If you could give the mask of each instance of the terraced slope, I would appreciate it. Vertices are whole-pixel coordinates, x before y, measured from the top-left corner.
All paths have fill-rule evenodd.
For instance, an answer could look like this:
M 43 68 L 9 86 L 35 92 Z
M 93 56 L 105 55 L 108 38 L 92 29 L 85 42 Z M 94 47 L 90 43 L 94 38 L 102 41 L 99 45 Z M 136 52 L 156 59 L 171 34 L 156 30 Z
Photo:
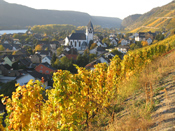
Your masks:
M 159 7 L 155 8 L 148 12 L 142 15 L 138 18 L 131 24 L 127 24 L 130 25 L 125 27 L 127 28 L 125 29 L 130 30 L 130 32 L 138 32 L 142 31 L 144 32 L 151 31 L 170 30 L 174 28 L 175 28 L 175 1 L 172 1 L 172 2 L 168 4 L 161 7 Z

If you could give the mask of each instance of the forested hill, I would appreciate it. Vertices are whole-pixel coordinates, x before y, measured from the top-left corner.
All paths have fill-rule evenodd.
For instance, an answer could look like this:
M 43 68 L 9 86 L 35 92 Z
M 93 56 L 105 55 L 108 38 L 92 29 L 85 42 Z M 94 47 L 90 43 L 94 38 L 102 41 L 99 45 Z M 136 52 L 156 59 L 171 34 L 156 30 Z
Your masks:
M 162 31 L 166 30 L 168 31 L 174 28 L 175 22 L 175 1 L 173 1 L 161 7 L 158 7 L 153 9 L 146 13 L 135 19 L 131 22 L 132 21 L 124 21 L 123 20 L 122 25 L 124 25 L 126 29 L 131 31 L 132 32 L 139 32 L 144 31 L 142 32 L 153 31 Z M 123 19 L 126 20 L 130 18 L 128 18 Z
M 8 28 L 13 28 L 29 26 L 37 25 L 52 24 L 71 24 L 77 26 L 86 26 L 90 19 L 94 25 L 99 25 L 103 27 L 107 27 L 109 28 L 114 27 L 119 28 L 121 24 L 122 20 L 118 18 L 98 17 L 94 16 L 90 16 L 89 14 L 81 12 L 69 11 L 46 10 L 41 10 L 35 9 L 20 5 L 16 4 L 12 4 L 8 3 L 3 0 L 0 0 L 0 29 Z

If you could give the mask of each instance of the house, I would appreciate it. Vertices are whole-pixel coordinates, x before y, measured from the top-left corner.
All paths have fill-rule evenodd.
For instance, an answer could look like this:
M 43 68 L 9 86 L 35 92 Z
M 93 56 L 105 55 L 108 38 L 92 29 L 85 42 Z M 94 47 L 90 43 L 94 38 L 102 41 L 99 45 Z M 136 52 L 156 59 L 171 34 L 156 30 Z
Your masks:
M 39 73 L 36 71 L 31 71 L 33 72 L 29 72 L 22 74 L 24 75 L 20 75 L 20 76 L 16 78 L 17 83 L 19 83 L 21 85 L 25 85 L 32 79 L 33 80 L 37 80 L 41 81 L 43 77 L 44 79 L 44 84 L 46 88 L 48 85 L 48 80 L 52 79 L 51 78 L 51 76 Z
M 104 48 L 99 46 L 95 47 L 94 49 L 90 50 L 90 54 L 95 54 L 100 55 L 106 52 Z
M 86 69 L 94 70 L 96 68 L 94 66 L 99 63 L 95 60 L 85 66 Z
M 139 32 L 138 36 L 135 36 L 135 41 L 145 41 L 145 34 L 147 33 L 143 32 Z
M 96 42 L 97 46 L 98 46 L 106 48 L 108 46 L 106 44 L 101 42 L 102 41 L 98 41 Z
M 20 41 L 18 40 L 20 39 L 13 39 L 13 43 L 16 44 L 21 45 Z
M 3 46 L 5 50 L 13 50 L 13 49 L 12 45 L 8 43 L 5 43 L 1 45 Z
M 52 56 L 52 52 L 49 50 L 41 50 L 36 52 L 35 53 L 35 54 L 39 54 L 41 56 L 41 60 L 42 59 L 47 56 Z
M 130 41 L 125 39 L 124 39 L 122 40 L 121 41 L 121 45 L 126 45 L 130 44 Z
M 86 49 L 85 46 L 88 46 L 90 41 L 94 39 L 93 38 L 94 29 L 91 21 L 90 20 L 86 28 L 86 33 L 72 33 L 69 37 L 68 35 L 65 39 L 65 44 L 63 45 L 67 46 L 71 46 L 72 48 L 76 48 L 78 50 L 84 50 Z
M 16 77 L 20 75 L 20 72 L 17 70 L 10 70 L 12 69 L 9 65 L 5 64 L 7 65 L 0 65 L 0 82 L 6 83 L 16 79 Z
M 45 63 L 46 62 L 51 65 L 51 57 L 50 56 L 46 56 L 42 58 L 41 63 Z
M 127 53 L 130 48 L 128 45 L 120 45 L 122 46 L 118 46 L 117 49 L 119 51 L 122 53 Z
M 41 63 L 35 67 L 35 70 L 40 73 L 45 74 L 50 74 L 56 71 L 56 69 L 52 67 L 52 66 L 47 63 Z
M 86 69 L 94 70 L 94 66 L 99 63 L 104 63 L 109 64 L 110 62 L 110 58 L 111 60 L 113 56 L 114 58 L 114 54 L 110 53 L 105 53 L 107 54 L 104 54 L 100 56 L 95 60 L 85 66 Z
M 59 47 L 61 47 L 61 44 L 57 41 L 51 41 L 50 44 L 50 49 L 55 50 Z
M 25 56 L 25 57 L 29 55 L 29 53 L 23 48 L 18 50 L 15 52 L 15 55 L 21 55 Z
M 71 60 L 76 60 L 78 55 L 74 54 L 67 54 L 65 55 L 69 60 L 73 59 Z
M 146 40 L 148 44 L 149 45 L 154 41 L 150 38 L 149 38 Z
M 18 61 L 18 65 L 21 66 L 25 67 L 29 67 L 31 63 L 32 63 L 30 58 L 23 58 L 25 59 L 21 59 Z
M 23 56 L 19 55 L 8 55 L 4 57 L 4 64 L 9 64 L 7 65 L 12 66 L 13 63 L 19 60 L 25 58 Z
M 17 50 L 21 49 L 21 45 L 17 44 L 12 44 L 12 50 L 16 51 Z
M 30 57 L 30 58 L 33 64 L 34 63 L 41 63 L 41 56 L 39 54 L 35 54 Z
M 111 38 L 110 44 L 114 46 L 117 46 L 118 44 L 118 39 L 114 38 Z

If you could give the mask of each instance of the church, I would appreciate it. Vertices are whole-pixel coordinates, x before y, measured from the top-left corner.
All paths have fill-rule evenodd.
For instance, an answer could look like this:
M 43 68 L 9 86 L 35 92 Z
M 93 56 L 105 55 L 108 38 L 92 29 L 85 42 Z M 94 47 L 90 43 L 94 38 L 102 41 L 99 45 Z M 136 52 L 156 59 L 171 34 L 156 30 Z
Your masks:
M 89 44 L 90 41 L 94 39 L 93 38 L 94 29 L 91 21 L 90 20 L 86 28 L 86 33 L 72 33 L 69 37 L 68 35 L 65 39 L 65 46 L 71 46 L 72 48 L 76 48 L 78 50 L 85 50 Z

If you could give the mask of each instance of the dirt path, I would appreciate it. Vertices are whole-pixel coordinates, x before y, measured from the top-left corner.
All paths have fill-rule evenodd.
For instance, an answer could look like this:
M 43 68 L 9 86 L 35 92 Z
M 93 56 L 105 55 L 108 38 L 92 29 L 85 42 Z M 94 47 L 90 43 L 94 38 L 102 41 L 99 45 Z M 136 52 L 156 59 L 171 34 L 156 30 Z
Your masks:
M 148 130 L 153 131 L 175 131 L 175 71 L 173 71 L 170 73 L 165 77 L 163 79 L 158 87 L 165 87 L 166 91 L 159 91 L 159 94 L 155 97 L 160 103 L 155 106 L 156 110 L 157 111 L 153 112 L 152 117 L 153 121 L 155 122 L 153 127 Z

